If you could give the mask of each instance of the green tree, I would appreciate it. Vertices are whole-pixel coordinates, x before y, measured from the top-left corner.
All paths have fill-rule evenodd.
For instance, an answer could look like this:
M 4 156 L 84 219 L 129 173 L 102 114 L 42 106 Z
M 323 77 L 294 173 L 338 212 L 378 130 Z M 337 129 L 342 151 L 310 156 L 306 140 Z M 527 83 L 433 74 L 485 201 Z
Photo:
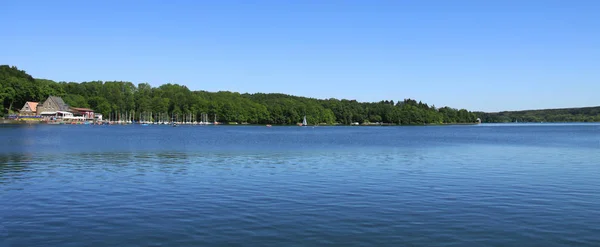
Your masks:
M 259 124 L 297 124 L 306 116 L 309 124 L 328 123 L 326 124 L 340 123 L 344 124 L 374 122 L 401 124 L 455 123 L 473 122 L 476 117 L 492 121 L 509 121 L 508 119 L 520 118 L 532 121 L 551 119 L 558 121 L 562 119 L 586 121 L 597 121 L 600 110 L 576 110 L 543 116 L 537 113 L 517 114 L 501 114 L 473 113 L 463 109 L 459 110 L 447 107 L 437 108 L 413 99 L 406 99 L 402 101 L 386 100 L 378 102 L 360 102 L 344 99 L 318 99 L 273 93 L 242 94 L 234 92 L 222 91 L 218 92 L 192 91 L 185 86 L 170 83 L 155 87 L 145 83 L 136 84 L 122 81 L 94 81 L 78 83 L 72 82 L 56 82 L 45 79 L 35 79 L 25 72 L 3 64 L 0 68 L 0 102 L 6 110 L 15 111 L 27 101 L 42 101 L 50 95 L 63 97 L 66 103 L 78 107 L 89 107 L 100 113 L 115 118 L 132 115 L 137 119 L 141 113 L 145 114 L 150 112 L 164 120 L 168 120 L 171 116 L 176 116 L 180 120 L 196 116 L 194 120 L 200 120 L 201 114 L 208 114 L 210 122 L 216 117 L 219 122 L 245 122 Z

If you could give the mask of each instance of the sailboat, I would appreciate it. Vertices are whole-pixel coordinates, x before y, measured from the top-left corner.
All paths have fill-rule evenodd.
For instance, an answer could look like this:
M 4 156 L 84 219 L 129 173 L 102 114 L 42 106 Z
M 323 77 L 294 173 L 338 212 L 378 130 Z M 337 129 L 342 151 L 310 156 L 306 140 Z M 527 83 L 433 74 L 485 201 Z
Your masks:
M 307 123 L 306 116 L 304 116 L 302 124 L 299 124 L 299 126 L 307 126 Z

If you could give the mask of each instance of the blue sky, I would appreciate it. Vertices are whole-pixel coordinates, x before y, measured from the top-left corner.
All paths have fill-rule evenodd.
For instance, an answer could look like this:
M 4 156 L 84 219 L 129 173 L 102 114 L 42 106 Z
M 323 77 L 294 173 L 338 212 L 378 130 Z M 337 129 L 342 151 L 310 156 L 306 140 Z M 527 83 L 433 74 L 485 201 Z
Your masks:
M 307 0 L 299 1 L 196 1 L 188 0 L 160 1 L 154 0 L 136 1 L 130 0 L 54 1 L 0 0 L 0 21 L 3 35 L 0 39 L 0 64 L 15 65 L 36 77 L 61 81 L 122 80 L 136 83 L 147 82 L 155 86 L 165 83 L 183 84 L 194 90 L 251 92 L 278 92 L 318 98 L 344 98 L 362 101 L 397 100 L 412 98 L 434 105 L 489 111 L 600 105 L 600 1 L 507 0 L 499 1 L 400 1 Z

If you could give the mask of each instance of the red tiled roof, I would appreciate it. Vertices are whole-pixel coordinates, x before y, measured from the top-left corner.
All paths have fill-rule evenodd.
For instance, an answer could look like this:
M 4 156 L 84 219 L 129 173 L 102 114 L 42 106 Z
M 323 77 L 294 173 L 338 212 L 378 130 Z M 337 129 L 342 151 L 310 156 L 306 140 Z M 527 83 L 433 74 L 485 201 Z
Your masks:
M 81 108 L 71 107 L 72 110 L 83 112 L 93 112 L 93 110 L 88 108 Z
M 37 108 L 38 102 L 26 102 L 26 104 L 28 104 L 30 109 L 32 112 L 36 112 Z

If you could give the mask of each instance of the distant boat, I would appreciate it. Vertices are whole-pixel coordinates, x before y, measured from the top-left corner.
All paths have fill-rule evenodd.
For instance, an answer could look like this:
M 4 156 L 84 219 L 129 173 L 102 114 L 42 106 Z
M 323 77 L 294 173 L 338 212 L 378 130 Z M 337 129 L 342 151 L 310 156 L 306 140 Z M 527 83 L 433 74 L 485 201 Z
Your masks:
M 272 125 L 268 124 L 267 123 L 266 127 L 272 127 Z
M 307 126 L 307 123 L 306 116 L 304 116 L 303 121 L 301 126 Z

